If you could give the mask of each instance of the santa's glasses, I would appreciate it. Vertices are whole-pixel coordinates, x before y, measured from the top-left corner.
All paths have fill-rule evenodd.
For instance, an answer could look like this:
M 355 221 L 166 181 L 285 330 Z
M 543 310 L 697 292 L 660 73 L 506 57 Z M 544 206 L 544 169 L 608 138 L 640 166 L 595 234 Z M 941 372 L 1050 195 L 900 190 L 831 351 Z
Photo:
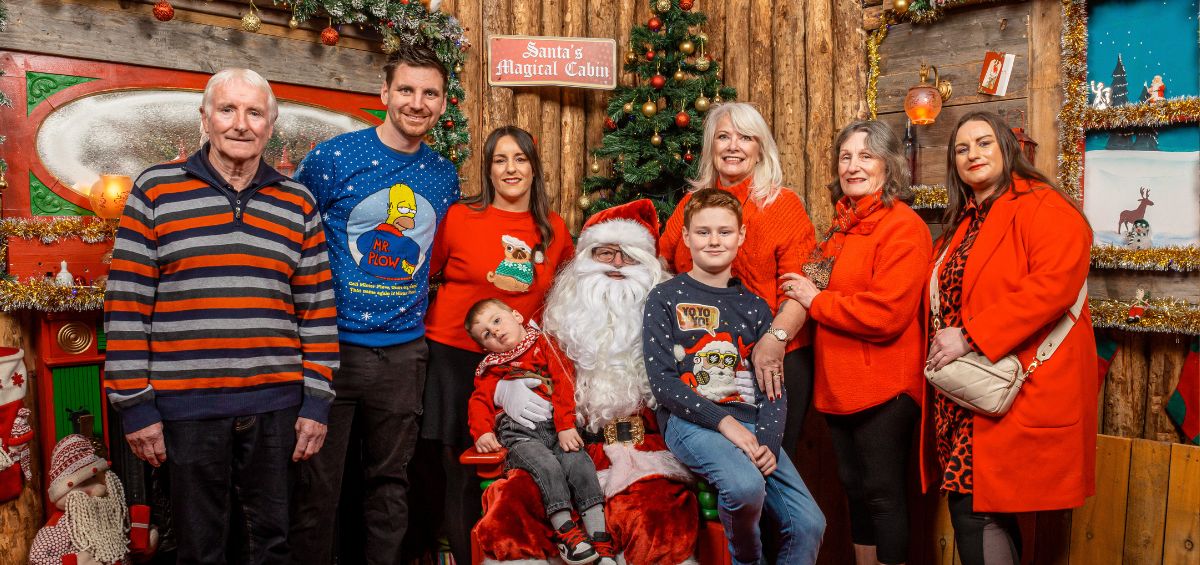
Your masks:
M 697 356 L 702 358 L 711 366 L 715 366 L 719 365 L 727 368 L 731 368 L 735 366 L 738 360 L 738 356 L 734 354 L 724 354 L 717 352 L 702 352 Z
M 597 247 L 592 249 L 591 254 L 592 259 L 605 264 L 613 264 L 619 255 L 623 264 L 635 265 L 639 262 L 619 248 L 611 247 Z

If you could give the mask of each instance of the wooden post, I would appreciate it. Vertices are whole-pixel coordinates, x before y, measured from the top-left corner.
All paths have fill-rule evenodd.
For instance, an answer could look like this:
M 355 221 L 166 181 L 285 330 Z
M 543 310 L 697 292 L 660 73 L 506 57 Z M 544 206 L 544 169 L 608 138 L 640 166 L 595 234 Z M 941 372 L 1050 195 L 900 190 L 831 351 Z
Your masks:
M 537 93 L 540 99 L 540 122 L 541 128 L 538 141 L 538 147 L 542 161 L 542 174 L 549 192 L 551 209 L 558 210 L 561 206 L 561 187 L 558 182 L 562 158 L 562 123 L 560 118 L 561 92 L 567 89 L 554 86 L 538 88 Z M 541 36 L 562 36 L 562 14 L 563 8 L 561 0 L 542 0 Z
M 561 149 L 562 159 L 559 172 L 558 186 L 559 198 L 558 209 L 569 229 L 574 233 L 581 223 L 581 214 L 577 203 L 580 195 L 580 186 L 582 179 L 588 171 L 584 133 L 585 120 L 584 115 L 584 97 L 581 89 L 564 89 L 561 96 Z M 586 35 L 586 3 L 578 1 L 565 2 L 562 25 L 563 35 L 570 37 Z M 618 66 L 624 59 L 624 51 L 618 51 Z
M 464 28 L 464 34 L 471 46 L 467 53 L 467 60 L 460 76 L 466 100 L 460 100 L 460 106 L 467 117 L 471 135 L 471 157 L 463 163 L 460 170 L 461 186 L 464 194 L 477 194 L 481 189 L 482 179 L 479 178 L 482 155 L 483 142 L 490 130 L 486 129 L 484 117 L 485 100 L 488 96 L 485 92 L 487 66 L 482 17 L 482 4 L 475 0 L 463 0 L 457 3 L 456 14 Z
M 813 220 L 817 233 L 824 233 L 832 216 L 832 205 L 825 185 L 829 180 L 831 163 L 831 147 L 834 133 L 833 114 L 833 100 L 834 90 L 831 79 L 833 72 L 832 0 L 815 0 L 806 4 L 807 11 L 805 40 L 808 105 L 808 126 L 805 138 L 805 152 L 809 165 L 803 188 L 809 213 Z
M 528 131 L 535 136 L 539 136 L 541 131 L 541 108 L 539 92 L 537 88 L 531 87 L 516 87 L 514 91 L 515 121 L 516 125 Z M 516 34 L 529 35 L 540 35 L 542 0 L 511 0 L 513 12 L 513 30 Z
M 725 49 L 721 64 L 725 83 L 735 88 L 740 100 L 754 102 L 754 96 L 750 89 L 750 52 L 752 48 L 749 17 L 753 17 L 750 12 L 751 6 L 750 0 L 733 0 L 725 3 L 729 13 L 736 16 L 726 18 L 724 22 Z M 755 60 L 755 67 L 770 69 L 769 60 Z M 710 38 L 716 34 L 709 34 Z
M 497 127 L 514 123 L 513 94 L 512 89 L 503 87 L 488 87 L 482 115 L 480 134 L 481 139 Z M 510 19 L 513 9 L 513 3 L 509 0 L 488 0 L 483 3 L 482 15 L 485 32 L 479 47 L 479 51 L 486 52 L 487 46 L 483 42 L 491 35 L 500 35 L 512 33 L 512 25 Z M 483 71 L 485 75 L 488 71 L 485 67 Z
M 1145 413 L 1143 438 L 1153 440 L 1171 442 L 1179 441 L 1179 434 L 1174 424 L 1166 414 L 1165 407 L 1178 384 L 1188 346 L 1188 339 L 1182 339 L 1178 336 L 1165 334 L 1155 334 L 1149 339 L 1149 361 L 1146 400 L 1143 409 Z
M 747 42 L 736 50 L 742 52 L 750 51 L 744 60 L 747 71 L 748 90 L 744 94 L 739 91 L 739 95 L 756 105 L 770 128 L 775 122 L 774 110 L 775 102 L 776 60 L 772 58 L 774 41 L 773 28 L 773 0 L 752 0 L 750 8 L 749 29 L 742 41 Z
M 1062 2 L 1058 0 L 1033 0 L 1030 21 L 1029 44 L 1030 65 L 1028 115 L 1028 133 L 1040 146 L 1035 157 L 1035 167 L 1053 179 L 1058 177 L 1057 147 L 1058 139 L 1058 113 L 1063 104 L 1062 77 L 1060 72 L 1062 23 Z
M 775 7 L 773 34 L 775 40 L 772 45 L 775 76 L 775 91 L 776 95 L 773 130 L 780 155 L 785 185 L 806 199 L 805 184 L 806 178 L 805 137 L 808 108 L 807 97 L 801 94 L 807 89 L 806 72 L 806 57 L 804 35 L 806 13 L 803 4 L 791 2 L 778 2 Z
M 858 2 L 847 0 L 834 0 L 834 39 L 835 49 L 833 85 L 834 91 L 834 127 L 836 131 L 855 120 L 864 119 L 867 115 L 866 101 L 864 95 L 867 75 L 866 48 L 867 34 L 861 27 L 862 9 Z
M 1133 333 L 1121 333 L 1118 338 L 1121 344 L 1112 362 L 1105 387 L 1105 420 L 1103 428 L 1103 434 L 1125 437 L 1140 437 L 1144 427 L 1145 416 L 1144 411 L 1148 375 L 1147 356 L 1147 338 L 1145 334 Z
M 18 498 L 0 505 L 0 565 L 17 565 L 26 563 L 30 545 L 43 522 L 42 513 L 40 450 L 36 432 L 36 389 L 34 379 L 30 379 L 25 404 L 33 413 L 30 418 L 30 424 L 35 427 L 35 438 L 28 444 L 32 454 L 33 481 L 28 481 Z M 22 328 L 21 319 L 11 313 L 0 313 L 0 345 L 8 347 L 21 347 L 26 351 L 26 368 L 32 368 L 30 342 Z M 49 378 L 38 374 L 35 378 Z

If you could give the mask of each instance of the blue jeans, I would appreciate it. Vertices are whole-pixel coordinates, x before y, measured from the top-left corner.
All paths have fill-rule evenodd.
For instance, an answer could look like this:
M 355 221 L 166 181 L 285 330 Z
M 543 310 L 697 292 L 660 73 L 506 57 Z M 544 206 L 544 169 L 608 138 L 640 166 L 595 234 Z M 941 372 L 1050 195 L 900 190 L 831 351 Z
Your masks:
M 262 414 L 195 421 L 162 421 L 168 460 L 171 505 L 178 539 L 177 564 L 222 564 L 233 561 L 257 564 L 284 564 L 288 562 L 289 467 L 296 440 L 294 427 L 299 410 L 298 406 Z M 229 522 L 231 499 L 235 489 L 245 523 L 248 556 L 240 557 L 226 556 L 226 550 L 230 532 Z
M 793 565 L 812 564 L 816 561 L 826 523 L 823 514 L 809 492 L 799 474 L 784 451 L 779 452 L 776 471 L 765 478 L 748 456 L 720 433 L 671 415 L 664 433 L 665 442 L 674 456 L 713 486 L 718 494 L 718 512 L 729 541 L 732 560 L 735 565 L 763 563 L 760 525 L 760 518 L 764 510 L 779 529 L 779 549 L 777 563 Z M 751 431 L 755 429 L 753 424 L 742 423 Z

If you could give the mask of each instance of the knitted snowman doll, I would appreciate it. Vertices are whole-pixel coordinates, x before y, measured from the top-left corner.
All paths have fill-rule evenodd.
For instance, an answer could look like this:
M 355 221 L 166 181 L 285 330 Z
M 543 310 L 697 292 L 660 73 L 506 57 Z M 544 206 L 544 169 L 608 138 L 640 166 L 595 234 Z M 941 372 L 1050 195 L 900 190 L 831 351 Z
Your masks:
M 18 348 L 0 348 L 0 503 L 18 497 L 23 489 L 23 483 L 31 478 L 29 441 L 34 437 L 28 421 L 31 412 L 23 406 L 28 384 L 28 376 L 23 361 L 24 351 Z
M 115 473 L 109 472 L 108 462 L 97 456 L 89 440 L 82 435 L 72 434 L 63 438 L 54 448 L 50 464 L 48 497 L 54 507 L 45 526 L 38 533 L 31 547 L 29 565 L 112 565 L 116 563 L 127 563 L 129 522 L 123 486 Z

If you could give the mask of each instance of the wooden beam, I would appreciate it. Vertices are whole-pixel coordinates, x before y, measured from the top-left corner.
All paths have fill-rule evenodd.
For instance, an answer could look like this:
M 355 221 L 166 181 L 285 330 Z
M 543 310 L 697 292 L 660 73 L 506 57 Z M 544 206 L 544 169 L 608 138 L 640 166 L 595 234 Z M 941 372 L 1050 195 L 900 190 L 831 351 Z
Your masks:
M 1126 510 L 1130 472 L 1131 440 L 1124 438 L 1104 438 L 1097 441 L 1096 466 L 1096 487 L 1097 495 L 1087 499 L 1083 507 L 1076 509 L 1073 516 L 1070 546 L 1071 560 L 1092 565 L 1121 565 L 1125 534 Z
M 776 40 L 772 43 L 775 78 L 774 85 L 775 108 L 773 130 L 780 155 L 785 185 L 800 195 L 803 200 L 806 196 L 805 186 L 807 167 L 807 160 L 805 156 L 805 135 L 808 110 L 806 62 L 804 35 L 806 13 L 803 4 L 794 2 L 777 2 L 775 6 L 773 35 Z
M 485 136 L 497 127 L 514 123 L 513 89 L 504 87 L 487 87 L 487 96 L 484 103 L 484 118 L 481 134 Z M 492 35 L 512 34 L 512 25 L 510 19 L 512 15 L 512 5 L 511 0 L 491 0 L 483 2 L 482 12 L 484 29 L 482 41 L 479 49 L 486 54 L 488 37 Z M 490 65 L 489 61 L 484 65 Z
M 1033 0 L 1029 29 L 1029 60 L 1031 68 L 1029 72 L 1029 116 L 1027 132 L 1041 146 L 1035 157 L 1035 167 L 1054 180 L 1058 175 L 1058 157 L 1056 148 L 1058 144 L 1058 113 L 1064 103 L 1061 71 L 1062 2 L 1058 0 Z
M 549 192 L 551 209 L 558 210 L 564 203 L 561 198 L 561 187 L 558 182 L 562 159 L 562 148 L 561 93 L 567 89 L 553 86 L 538 88 L 536 92 L 540 103 L 540 128 L 538 148 L 542 158 L 542 174 Z M 543 0 L 541 10 L 541 36 L 563 36 L 563 2 L 559 0 Z
M 831 150 L 834 134 L 834 87 L 829 77 L 833 76 L 834 45 L 832 24 L 833 20 L 832 0 L 814 0 L 806 4 L 807 14 L 805 36 L 806 74 L 813 79 L 807 81 L 808 109 L 805 143 L 805 155 L 809 164 L 804 186 L 807 208 L 818 234 L 823 234 L 828 227 L 833 210 L 826 184 L 830 180 L 832 163 Z
M 1181 339 L 1178 335 L 1152 334 L 1150 341 L 1149 373 L 1145 409 L 1145 429 L 1142 435 L 1145 439 L 1166 442 L 1182 441 L 1178 429 L 1166 414 L 1165 408 L 1178 384 L 1182 373 L 1184 361 L 1189 349 L 1188 339 Z M 1193 285 L 1200 281 L 1193 280 Z
M 458 18 L 464 28 L 464 35 L 470 45 L 460 78 L 466 99 L 460 101 L 460 106 L 467 118 L 471 139 L 470 145 L 471 156 L 460 168 L 461 187 L 465 194 L 476 194 L 481 190 L 480 165 L 482 158 L 483 142 L 489 132 L 485 125 L 486 80 L 487 66 L 482 17 L 483 9 L 482 3 L 475 0 L 462 0 L 451 6 L 443 6 L 443 10 L 453 14 Z
M 582 222 L 578 201 L 582 179 L 588 170 L 586 164 L 584 97 L 582 89 L 563 89 L 561 97 L 561 153 L 562 157 L 557 184 L 560 197 L 558 211 L 574 234 Z M 564 5 L 562 31 L 565 36 L 573 37 L 586 35 L 586 3 L 581 1 L 566 1 Z M 623 61 L 623 51 L 618 51 L 618 61 Z
M 513 87 L 515 112 L 514 116 L 516 125 L 528 131 L 535 136 L 539 136 L 541 129 L 541 108 L 539 92 L 536 87 Z M 539 36 L 541 28 L 541 12 L 542 0 L 511 0 L 512 12 L 512 29 L 515 34 Z
M 159 22 L 133 15 L 145 7 L 137 3 L 129 8 L 107 9 L 116 3 L 76 4 L 47 0 L 8 3 L 9 23 L 4 36 L 5 48 L 20 51 L 189 71 L 211 73 L 227 67 L 248 67 L 257 71 L 270 81 L 365 93 L 378 92 L 383 54 L 342 47 L 328 47 L 310 42 L 245 32 L 241 30 L 184 21 Z
M 1154 565 L 1162 562 L 1164 533 L 1171 454 L 1171 444 L 1156 441 L 1134 440 L 1132 444 L 1128 498 L 1128 505 L 1125 512 L 1126 529 L 1124 538 L 1123 561 L 1126 565 Z
M 1138 437 L 1143 430 L 1145 416 L 1144 409 L 1148 376 L 1147 349 L 1147 335 L 1138 333 L 1121 333 L 1117 337 L 1120 343 L 1119 349 L 1113 359 L 1105 384 L 1103 434 L 1125 437 Z
M 750 32 L 751 5 L 750 0 L 732 0 L 725 3 L 730 17 L 724 20 L 724 43 L 725 47 L 721 67 L 726 84 L 735 88 L 739 99 L 748 102 L 755 102 L 754 95 L 750 88 L 750 50 L 753 49 Z M 757 61 L 756 67 L 769 68 L 762 59 Z
M 749 27 L 745 39 L 745 50 L 749 51 L 746 61 L 748 90 L 745 94 L 746 99 L 756 105 L 770 127 L 774 127 L 774 118 L 775 92 L 774 85 L 777 75 L 775 66 L 777 61 L 773 59 L 774 29 L 772 0 L 752 0 L 750 7 Z M 758 64 L 748 64 L 751 60 Z
M 833 77 L 834 97 L 834 121 L 835 131 L 858 119 L 864 119 L 867 115 L 865 95 L 867 70 L 866 53 L 867 34 L 859 25 L 862 15 L 862 9 L 856 0 L 834 0 L 834 73 Z

